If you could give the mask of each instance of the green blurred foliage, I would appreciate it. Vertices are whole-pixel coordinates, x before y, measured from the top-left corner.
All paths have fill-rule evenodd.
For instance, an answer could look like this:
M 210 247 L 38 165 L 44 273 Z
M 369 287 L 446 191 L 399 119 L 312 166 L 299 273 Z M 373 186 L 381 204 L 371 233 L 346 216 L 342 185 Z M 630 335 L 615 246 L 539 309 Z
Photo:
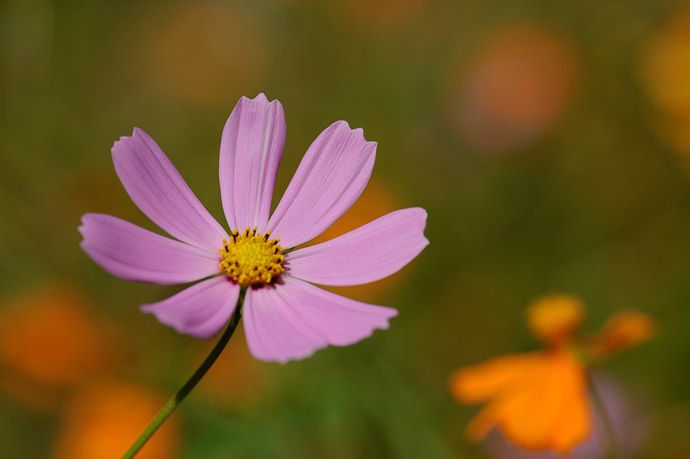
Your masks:
M 181 336 L 138 311 L 138 305 L 171 296 L 179 288 L 132 284 L 106 274 L 79 249 L 78 221 L 84 212 L 109 213 L 156 230 L 132 204 L 116 178 L 109 152 L 112 142 L 136 126 L 145 129 L 162 147 L 213 215 L 222 217 L 217 181 L 217 156 L 222 126 L 238 98 L 263 92 L 284 104 L 289 132 L 275 196 L 282 192 L 311 140 L 334 120 L 345 119 L 379 144 L 374 177 L 388 184 L 401 207 L 422 206 L 429 211 L 427 250 L 405 269 L 405 279 L 378 293 L 376 301 L 400 309 L 390 329 L 347 349 L 327 348 L 308 360 L 282 365 L 261 363 L 262 393 L 250 404 L 226 407 L 194 392 L 178 413 L 182 434 L 179 458 L 222 458 L 481 457 L 483 448 L 468 443 L 462 430 L 477 409 L 457 405 L 448 394 L 447 378 L 455 369 L 495 355 L 538 348 L 525 327 L 524 309 L 535 297 L 554 291 L 580 295 L 588 306 L 587 330 L 596 329 L 610 313 L 623 308 L 641 309 L 659 320 L 658 337 L 612 363 L 608 371 L 635 394 L 652 427 L 640 458 L 690 455 L 690 392 L 688 388 L 690 307 L 690 187 L 682 159 L 659 138 L 650 121 L 655 112 L 639 73 L 647 45 L 674 12 L 678 2 L 662 0 L 552 2 L 543 0 L 318 2 L 306 0 L 217 2 L 5 0 L 0 6 L 0 212 L 0 302 L 4 304 L 57 278 L 80 286 L 119 332 L 127 348 L 126 364 L 110 375 L 172 394 L 201 359 L 193 339 Z M 485 45 L 500 30 L 525 23 L 550 30 L 572 48 L 578 76 L 554 115 L 533 134 L 491 153 L 469 140 L 451 113 L 452 95 L 464 88 Z M 0 440 L 3 458 L 51 457 L 68 394 L 50 410 L 32 409 L 9 391 L 0 393 Z

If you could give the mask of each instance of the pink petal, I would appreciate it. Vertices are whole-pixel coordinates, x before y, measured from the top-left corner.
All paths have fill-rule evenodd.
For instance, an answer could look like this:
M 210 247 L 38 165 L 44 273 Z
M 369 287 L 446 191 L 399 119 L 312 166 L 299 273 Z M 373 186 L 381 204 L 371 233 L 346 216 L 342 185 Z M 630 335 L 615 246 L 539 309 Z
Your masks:
M 245 330 L 250 351 L 257 359 L 284 363 L 293 359 L 301 359 L 312 355 L 315 351 L 329 345 L 346 346 L 357 342 L 371 335 L 374 329 L 388 329 L 388 320 L 398 314 L 394 309 L 362 303 L 328 292 L 300 280 L 283 276 L 283 283 L 258 289 L 248 289 L 244 309 Z
M 423 234 L 426 223 L 426 210 L 419 208 L 410 208 L 392 212 L 357 229 L 327 242 L 297 250 L 288 254 L 286 260 L 290 275 L 307 281 L 325 285 L 356 285 L 375 281 L 390 275 L 399 270 L 417 256 L 428 243 Z
M 333 124 L 321 133 L 308 149 L 287 189 L 269 222 L 268 227 L 274 235 L 281 238 L 280 244 L 285 247 L 294 247 L 313 238 L 321 233 L 343 214 L 357 199 L 368 183 L 375 160 L 376 143 L 365 141 L 362 129 L 351 130 L 346 122 L 340 121 Z
M 234 311 L 239 297 L 240 287 L 225 276 L 218 276 L 203 281 L 181 291 L 168 299 L 155 303 L 143 305 L 140 310 L 154 314 L 161 323 L 171 326 L 180 333 L 200 338 L 208 338 L 214 335 L 228 322 Z
M 216 251 L 222 244 L 222 239 L 227 237 L 227 233 L 208 212 L 193 193 L 179 173 L 157 144 L 143 130 L 135 128 L 131 137 L 121 137 L 112 147 L 112 155 L 116 172 L 131 199 L 151 220 L 173 237 L 198 247 Z
M 231 229 L 243 230 L 257 226 L 259 231 L 263 233 L 269 217 L 274 184 L 285 141 L 286 129 L 283 108 L 279 101 L 275 100 L 269 103 L 265 95 L 261 94 L 254 99 L 241 98 L 227 121 L 222 135 L 219 170 L 222 202 L 227 221 Z
M 173 284 L 194 281 L 219 272 L 219 255 L 154 233 L 115 217 L 101 214 L 85 214 L 82 218 L 82 225 L 78 228 L 84 239 L 80 245 L 92 259 L 111 274 L 129 280 L 159 284 Z

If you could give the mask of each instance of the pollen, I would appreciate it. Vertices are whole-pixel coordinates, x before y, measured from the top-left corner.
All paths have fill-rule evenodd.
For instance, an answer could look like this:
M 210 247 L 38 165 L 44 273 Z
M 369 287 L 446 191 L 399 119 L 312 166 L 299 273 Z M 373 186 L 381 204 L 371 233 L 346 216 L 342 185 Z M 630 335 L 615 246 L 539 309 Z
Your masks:
M 278 243 L 280 238 L 270 239 L 270 230 L 264 235 L 257 233 L 257 228 L 247 229 L 241 233 L 237 229 L 233 231 L 229 240 L 223 238 L 223 247 L 218 250 L 222 259 L 218 267 L 235 281 L 244 286 L 258 284 L 269 284 L 280 274 L 285 271 L 283 264 L 284 260 L 283 249 Z

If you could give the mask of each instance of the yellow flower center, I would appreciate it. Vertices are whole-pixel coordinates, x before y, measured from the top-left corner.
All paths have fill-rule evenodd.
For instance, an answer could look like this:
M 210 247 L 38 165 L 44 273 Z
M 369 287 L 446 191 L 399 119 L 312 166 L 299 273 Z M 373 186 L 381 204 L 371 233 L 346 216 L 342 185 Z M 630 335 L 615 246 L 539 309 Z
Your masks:
M 283 249 L 278 243 L 280 238 L 270 240 L 270 230 L 264 235 L 257 233 L 257 228 L 247 229 L 241 234 L 237 229 L 232 232 L 230 240 L 223 239 L 223 247 L 219 249 L 222 260 L 218 267 L 234 280 L 243 286 L 257 284 L 270 283 L 274 277 L 285 271 L 283 265 L 284 257 L 282 253 Z

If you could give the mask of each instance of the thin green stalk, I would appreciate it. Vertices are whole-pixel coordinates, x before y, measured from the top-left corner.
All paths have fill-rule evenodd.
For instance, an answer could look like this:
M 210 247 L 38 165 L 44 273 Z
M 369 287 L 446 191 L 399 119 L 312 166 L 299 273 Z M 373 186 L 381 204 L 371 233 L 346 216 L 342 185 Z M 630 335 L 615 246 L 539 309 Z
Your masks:
M 226 328 L 218 342 L 207 357 L 189 379 L 176 394 L 170 398 L 130 447 L 123 455 L 121 459 L 132 459 L 165 421 L 169 417 L 204 376 L 214 363 L 222 352 L 232 336 L 241 319 L 244 296 L 243 291 L 234 312 Z
M 602 431 L 605 443 L 604 449 L 607 458 L 612 459 L 621 459 L 621 456 L 614 428 L 611 419 L 600 395 L 594 384 L 590 373 L 588 371 L 587 379 L 590 393 L 591 393 L 594 404 L 600 416 L 602 423 Z

